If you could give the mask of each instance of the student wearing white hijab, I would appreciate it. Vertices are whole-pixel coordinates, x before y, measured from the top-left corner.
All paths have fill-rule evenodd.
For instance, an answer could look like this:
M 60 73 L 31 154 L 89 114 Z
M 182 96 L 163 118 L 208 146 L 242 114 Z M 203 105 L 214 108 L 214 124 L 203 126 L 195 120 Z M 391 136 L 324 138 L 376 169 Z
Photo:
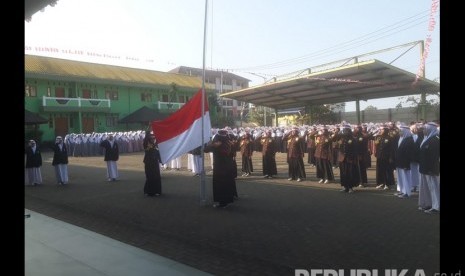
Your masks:
M 424 138 L 420 146 L 419 159 L 420 182 L 419 193 L 419 209 L 423 210 L 427 213 L 439 213 L 440 207 L 440 144 L 438 135 L 437 124 L 433 122 L 430 122 L 424 125 Z
M 30 140 L 26 149 L 26 170 L 28 178 L 28 184 L 32 186 L 34 186 L 42 184 L 41 168 L 42 164 L 42 158 L 40 149 L 37 146 L 35 141 L 34 140 Z
M 56 139 L 55 143 L 53 147 L 54 154 L 53 156 L 52 165 L 54 166 L 56 179 L 58 184 L 61 185 L 66 185 L 68 182 L 68 154 L 67 147 L 63 140 L 61 136 L 57 136 Z
M 104 157 L 104 161 L 106 161 L 107 165 L 107 175 L 108 181 L 116 181 L 119 176 L 117 166 L 117 162 L 119 158 L 119 148 L 117 143 L 114 139 L 113 134 L 109 134 L 108 139 L 104 140 L 99 145 L 105 149 Z
M 401 125 L 399 128 L 400 137 L 395 151 L 395 161 L 397 176 L 397 190 L 400 192 L 396 194 L 399 198 L 409 198 L 411 194 L 412 188 L 411 163 L 413 159 L 414 155 L 415 146 L 411 131 L 409 127 L 405 125 Z
M 420 181 L 419 162 L 419 157 L 420 145 L 422 142 L 424 137 L 423 132 L 423 125 L 419 123 L 413 123 L 410 127 L 414 141 L 415 144 L 414 157 L 411 162 L 411 172 L 412 188 L 412 192 L 417 192 L 418 190 L 419 185 Z

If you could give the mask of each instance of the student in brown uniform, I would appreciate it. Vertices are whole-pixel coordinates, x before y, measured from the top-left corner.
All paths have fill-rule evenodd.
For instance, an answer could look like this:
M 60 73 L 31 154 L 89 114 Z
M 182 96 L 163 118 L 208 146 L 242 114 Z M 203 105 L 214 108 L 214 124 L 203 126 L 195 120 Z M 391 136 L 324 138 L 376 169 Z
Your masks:
M 327 183 L 334 180 L 334 176 L 330 160 L 331 158 L 331 147 L 332 145 L 330 136 L 327 128 L 323 126 L 323 129 L 319 131 L 315 138 L 315 150 L 316 174 L 317 178 L 321 178 L 320 179 L 319 183 Z
M 353 187 L 359 184 L 360 178 L 358 170 L 358 155 L 357 144 L 351 130 L 350 125 L 344 125 L 342 130 L 342 134 L 339 138 L 339 146 L 340 144 L 338 161 L 339 161 L 340 176 L 341 186 L 343 186 L 342 192 L 354 193 Z
M 248 131 L 240 138 L 239 142 L 239 146 L 241 154 L 242 160 L 242 172 L 243 172 L 242 176 L 248 177 L 253 171 L 252 157 L 253 153 L 253 140 L 251 135 Z
M 287 137 L 287 162 L 289 167 L 288 171 L 289 181 L 296 180 L 299 182 L 306 178 L 305 168 L 303 162 L 304 154 L 303 139 L 299 135 L 299 131 L 297 127 L 294 127 Z
M 376 188 L 379 189 L 383 188 L 386 190 L 391 189 L 395 185 L 394 172 L 395 165 L 394 161 L 395 147 L 395 142 L 393 137 L 389 135 L 389 128 L 386 126 L 382 126 L 379 131 L 380 131 L 379 135 L 374 138 L 376 162 Z
M 368 184 L 367 173 L 367 168 L 369 163 L 371 163 L 370 152 L 369 153 L 368 142 L 369 142 L 368 135 L 365 127 L 365 132 L 362 126 L 358 125 L 354 130 L 354 137 L 358 147 L 358 167 L 360 178 L 360 182 L 358 187 L 364 187 Z
M 264 178 L 272 178 L 274 177 L 272 176 L 277 174 L 277 169 L 275 157 L 276 153 L 276 144 L 273 138 L 272 137 L 272 132 L 271 130 L 267 130 L 264 134 L 264 136 L 260 139 L 260 143 L 262 148 L 262 156 L 263 172 Z

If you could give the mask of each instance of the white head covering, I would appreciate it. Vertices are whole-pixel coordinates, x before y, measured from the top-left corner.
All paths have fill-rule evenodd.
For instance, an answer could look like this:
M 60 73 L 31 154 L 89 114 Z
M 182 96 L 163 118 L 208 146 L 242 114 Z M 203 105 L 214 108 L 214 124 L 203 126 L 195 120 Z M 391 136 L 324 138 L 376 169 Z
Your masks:
M 29 140 L 29 143 L 33 152 L 34 154 L 36 150 L 36 142 L 33 140 Z
M 435 123 L 433 122 L 429 122 L 424 125 L 424 131 L 423 129 L 424 134 L 424 138 L 420 146 L 421 147 L 425 141 L 426 141 L 430 138 L 437 135 L 439 133 L 437 129 L 438 127 L 439 126 Z
M 399 127 L 399 131 L 400 137 L 398 142 L 398 146 L 400 146 L 403 140 L 404 139 L 408 137 L 412 136 L 412 134 L 410 130 L 410 127 L 404 124 L 402 124 L 397 127 Z
M 405 125 L 401 125 L 399 126 L 400 136 L 402 138 L 404 138 L 412 136 L 412 133 L 409 126 Z

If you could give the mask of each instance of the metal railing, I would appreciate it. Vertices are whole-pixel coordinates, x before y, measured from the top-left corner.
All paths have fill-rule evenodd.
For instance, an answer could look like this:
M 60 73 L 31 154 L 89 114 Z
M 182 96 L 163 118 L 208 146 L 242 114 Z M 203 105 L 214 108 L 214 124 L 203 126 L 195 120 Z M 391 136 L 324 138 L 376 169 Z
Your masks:
M 97 107 L 110 108 L 111 106 L 111 100 L 107 99 L 101 99 L 77 98 L 52 97 L 42 96 L 42 107 L 67 107 L 90 108 L 99 108 Z
M 181 108 L 185 103 L 173 102 L 161 102 L 160 100 L 157 104 L 158 110 L 177 110 Z

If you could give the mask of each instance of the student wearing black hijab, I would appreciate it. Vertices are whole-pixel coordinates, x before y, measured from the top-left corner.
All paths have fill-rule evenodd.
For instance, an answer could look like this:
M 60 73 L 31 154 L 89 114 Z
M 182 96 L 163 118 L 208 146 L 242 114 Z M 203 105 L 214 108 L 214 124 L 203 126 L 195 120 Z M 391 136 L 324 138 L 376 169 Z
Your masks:
M 145 166 L 144 168 L 145 170 L 146 179 L 144 187 L 144 195 L 149 196 L 160 196 L 162 192 L 161 182 L 160 167 L 161 160 L 160 155 L 156 141 L 154 135 L 150 131 L 146 131 L 146 133 L 143 142 L 143 147 L 145 152 L 143 161 Z
M 205 152 L 213 152 L 213 175 L 212 179 L 213 189 L 213 201 L 217 203 L 213 206 L 223 208 L 234 201 L 235 192 L 235 164 L 232 153 L 234 149 L 233 141 L 231 139 L 228 135 L 227 130 L 219 130 L 217 134 L 212 139 L 205 148 Z

